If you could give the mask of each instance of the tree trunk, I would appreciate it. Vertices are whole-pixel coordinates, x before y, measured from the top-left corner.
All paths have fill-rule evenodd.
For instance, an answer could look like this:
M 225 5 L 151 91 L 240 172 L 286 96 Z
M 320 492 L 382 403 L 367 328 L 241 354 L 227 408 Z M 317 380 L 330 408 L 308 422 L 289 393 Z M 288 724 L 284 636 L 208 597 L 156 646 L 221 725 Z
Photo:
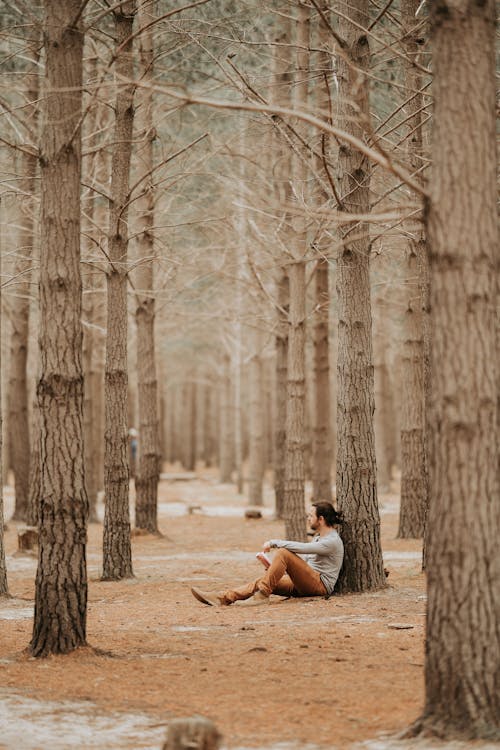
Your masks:
M 257 321 L 252 332 L 251 341 L 252 350 L 249 366 L 249 399 L 248 403 L 249 419 L 249 469 L 248 498 L 250 504 L 259 506 L 263 505 L 264 446 L 263 386 L 262 340 L 262 333 L 259 327 L 259 321 Z
M 447 736 L 500 740 L 500 587 L 500 513 L 497 417 L 498 352 L 496 334 L 496 308 L 498 288 L 498 236 L 496 206 L 495 113 L 495 5 L 491 0 L 477 5 L 462 0 L 431 5 L 434 82 L 434 123 L 432 152 L 433 168 L 426 217 L 431 268 L 431 381 L 432 389 L 430 471 L 431 498 L 428 517 L 428 594 L 425 678 L 426 700 L 421 728 Z
M 16 280 L 16 291 L 12 298 L 11 325 L 11 346 L 9 392 L 8 396 L 11 454 L 10 458 L 15 480 L 15 507 L 13 517 L 16 520 L 26 521 L 29 513 L 30 441 L 28 411 L 27 360 L 28 355 L 31 270 L 35 237 L 34 198 L 36 191 L 37 156 L 35 150 L 36 144 L 25 142 L 20 161 L 21 182 L 20 189 L 25 198 L 20 203 L 21 208 L 18 252 L 14 269 L 14 276 Z M 29 118 L 32 131 L 37 133 L 38 109 L 39 74 L 37 65 L 38 49 L 29 50 L 34 57 L 34 61 L 26 75 L 26 97 L 29 104 L 24 110 L 25 117 Z
M 387 330 L 388 324 L 387 318 L 384 314 L 385 310 L 376 304 L 379 309 L 377 317 L 379 324 L 375 326 L 375 330 L 373 338 L 374 352 L 374 392 L 375 404 L 374 427 L 376 455 L 377 479 L 377 487 L 379 492 L 388 492 L 390 487 L 393 451 L 392 451 L 394 426 L 393 417 L 391 385 L 388 366 L 386 359 L 386 353 L 390 343 L 390 334 Z
M 329 264 L 326 258 L 322 257 L 318 259 L 315 271 L 315 302 L 314 339 L 314 414 L 313 439 L 313 497 L 317 500 L 332 502 L 331 475 L 330 404 L 330 383 L 328 326 L 329 310 Z
M 154 221 L 155 199 L 151 172 L 153 168 L 153 143 L 155 136 L 153 125 L 153 95 L 150 89 L 140 89 L 140 134 L 144 141 L 138 154 L 141 158 L 140 162 L 146 175 L 143 185 L 144 194 L 139 200 L 139 225 L 138 252 L 140 263 L 136 272 L 137 374 L 138 384 L 139 440 L 139 458 L 135 482 L 136 495 L 135 526 L 153 533 L 158 533 L 158 490 L 160 462 L 158 412 L 158 386 L 156 370 L 155 335 L 154 248 Z M 145 29 L 139 39 L 142 80 L 149 84 L 153 79 L 154 49 L 152 27 Z M 146 26 L 154 13 L 154 2 L 149 8 L 142 6 L 139 12 L 139 23 L 141 27 Z
M 407 229 L 411 238 L 406 249 L 406 287 L 408 291 L 408 300 L 404 318 L 404 335 L 402 363 L 401 488 L 401 499 L 398 538 L 419 538 L 423 536 L 425 518 L 428 502 L 428 473 L 426 455 L 426 400 L 425 334 L 428 329 L 425 319 L 427 315 L 427 251 L 425 235 L 420 221 Z M 422 167 L 422 116 L 423 96 L 420 91 L 423 84 L 421 72 L 412 62 L 418 60 L 421 31 L 416 14 L 419 4 L 418 0 L 403 0 L 401 8 L 403 22 L 405 29 L 405 50 L 407 57 L 404 63 L 408 101 L 405 108 L 408 119 L 407 125 L 410 135 L 407 140 L 408 163 L 412 172 L 418 172 Z
M 2 398 L 2 380 L 0 376 L 0 596 L 8 596 L 8 585 L 6 564 L 4 540 L 4 512 L 3 489 L 3 421 Z M 2 286 L 0 283 L 0 374 L 2 371 L 2 337 L 1 333 L 2 329 Z M 0 278 L 2 278 L 2 254 L 0 251 Z
M 86 643 L 87 579 L 85 550 L 88 503 L 85 488 L 83 454 L 83 398 L 80 250 L 81 118 L 83 34 L 74 21 L 79 17 L 80 0 L 69 0 L 62 4 L 54 0 L 45 0 L 45 25 L 44 32 L 46 63 L 45 109 L 40 152 L 41 177 L 40 320 L 40 376 L 37 387 L 41 426 L 41 500 L 39 527 L 39 554 L 35 590 L 35 609 L 31 653 L 36 656 L 68 652 Z
M 342 534 L 345 550 L 344 563 L 337 586 L 342 592 L 365 591 L 380 588 L 385 585 L 380 536 L 380 520 L 377 501 L 376 467 L 373 422 L 374 398 L 369 262 L 370 240 L 367 224 L 349 224 L 341 228 L 343 244 L 338 256 L 337 281 L 339 317 L 337 418 L 338 422 L 337 485 L 337 500 L 345 519 Z M 369 69 L 370 55 L 367 34 L 362 30 L 369 25 L 368 0 L 355 0 L 348 10 L 351 21 L 340 19 L 339 31 L 345 42 L 344 55 L 338 60 L 339 126 L 362 139 L 369 120 L 368 81 L 364 72 Z M 370 166 L 367 158 L 343 142 L 339 150 L 342 211 L 357 213 L 369 213 Z
M 129 0 L 114 11 L 116 48 L 118 52 L 116 62 L 117 94 L 115 104 L 115 118 L 114 145 L 112 158 L 111 193 L 108 252 L 110 265 L 107 276 L 107 335 L 105 377 L 105 458 L 104 475 L 105 507 L 103 545 L 103 580 L 117 580 L 133 576 L 131 554 L 129 492 L 128 427 L 127 322 L 127 274 L 129 175 L 133 129 L 133 86 L 129 83 L 133 76 L 132 40 L 127 42 L 132 33 L 135 10 L 135 0 Z
M 306 415 L 305 366 L 306 315 L 305 280 L 305 263 L 303 259 L 307 249 L 307 241 L 305 219 L 299 215 L 291 220 L 295 235 L 291 238 L 294 259 L 288 268 L 289 291 L 286 439 L 284 511 L 285 525 L 285 535 L 287 539 L 302 540 L 306 538 L 305 493 L 305 419 Z M 297 11 L 295 36 L 297 47 L 296 72 L 294 86 L 294 104 L 298 109 L 307 103 L 309 59 L 308 54 L 310 35 L 310 8 L 299 4 Z M 293 192 L 298 205 L 303 202 L 307 175 L 304 156 L 296 150 L 292 163 Z M 308 133 L 297 122 L 294 127 L 306 138 Z
M 223 370 L 219 385 L 220 401 L 219 407 L 220 411 L 219 447 L 220 455 L 220 481 L 223 483 L 230 483 L 232 478 L 233 460 L 233 429 L 230 366 L 230 358 L 226 354 L 223 359 Z

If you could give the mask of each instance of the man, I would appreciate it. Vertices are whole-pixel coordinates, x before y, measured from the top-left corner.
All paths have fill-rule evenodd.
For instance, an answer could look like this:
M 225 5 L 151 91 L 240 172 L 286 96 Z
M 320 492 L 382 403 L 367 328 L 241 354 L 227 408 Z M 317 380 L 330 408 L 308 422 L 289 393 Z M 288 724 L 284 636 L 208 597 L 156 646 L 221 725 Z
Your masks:
M 309 526 L 316 533 L 312 541 L 305 543 L 275 539 L 266 541 L 262 547 L 263 553 L 273 549 L 277 550 L 265 574 L 254 581 L 241 587 L 217 593 L 206 593 L 191 587 L 192 595 L 202 603 L 214 606 L 226 606 L 243 599 L 246 605 L 256 605 L 268 603 L 271 593 L 283 596 L 323 596 L 332 594 L 343 562 L 343 543 L 335 527 L 342 522 L 342 517 L 329 502 L 314 502 L 308 515 Z

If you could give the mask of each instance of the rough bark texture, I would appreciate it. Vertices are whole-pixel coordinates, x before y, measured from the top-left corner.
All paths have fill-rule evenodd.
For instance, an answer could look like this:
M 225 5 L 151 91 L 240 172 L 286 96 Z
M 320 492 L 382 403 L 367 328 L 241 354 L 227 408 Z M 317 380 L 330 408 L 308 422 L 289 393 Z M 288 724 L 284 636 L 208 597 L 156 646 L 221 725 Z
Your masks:
M 257 320 L 256 326 L 253 330 L 251 338 L 252 351 L 248 369 L 249 373 L 249 400 L 248 404 L 249 414 L 248 418 L 249 428 L 249 460 L 248 495 L 249 503 L 253 505 L 263 505 L 263 497 L 264 454 L 265 444 L 263 404 L 264 393 L 263 388 L 263 373 L 262 350 L 263 346 L 262 333 Z
M 418 538 L 423 536 L 425 516 L 428 502 L 428 473 L 426 455 L 426 421 L 425 334 L 428 329 L 426 322 L 427 250 L 422 224 L 407 227 L 410 238 L 406 251 L 406 285 L 408 301 L 404 319 L 404 335 L 402 359 L 401 487 L 400 518 L 398 536 L 404 538 Z M 405 114 L 409 119 L 407 125 L 410 134 L 406 142 L 409 168 L 415 172 L 422 168 L 422 116 L 423 96 L 420 92 L 423 82 L 421 73 L 412 62 L 418 60 L 422 31 L 416 15 L 419 0 L 403 0 L 401 8 L 405 32 L 405 75 L 408 101 L 405 108 Z
M 369 264 L 369 231 L 364 223 L 340 228 L 344 244 L 338 256 L 337 281 L 339 317 L 337 421 L 337 501 L 346 518 L 342 533 L 345 549 L 344 565 L 339 578 L 338 589 L 344 591 L 364 591 L 385 586 L 380 536 L 380 522 L 377 500 L 376 469 L 373 423 L 374 399 Z M 368 81 L 363 72 L 369 68 L 370 53 L 367 35 L 361 30 L 369 25 L 368 0 L 355 0 L 348 12 L 357 27 L 348 20 L 339 20 L 339 31 L 346 44 L 343 57 L 339 58 L 339 126 L 362 139 L 369 120 Z M 342 207 L 344 211 L 367 213 L 369 209 L 370 166 L 367 158 L 343 143 L 339 150 Z
M 151 175 L 147 175 L 143 187 L 144 194 L 139 200 L 139 225 L 138 252 L 140 263 L 136 273 L 136 291 L 137 361 L 139 431 L 139 458 L 135 481 L 136 495 L 135 526 L 155 534 L 158 530 L 157 510 L 160 463 L 158 411 L 158 386 L 156 370 L 155 338 L 154 247 L 153 234 L 155 201 Z M 153 169 L 153 144 L 155 133 L 153 126 L 153 94 L 148 88 L 140 90 L 139 127 L 140 135 L 144 140 L 138 154 L 143 172 L 147 174 Z M 150 26 L 139 38 L 140 57 L 142 76 L 145 83 L 152 82 L 154 53 L 152 28 Z M 154 4 L 147 8 L 143 6 L 139 12 L 139 24 L 146 27 L 150 23 Z
M 31 653 L 36 656 L 68 652 L 86 643 L 87 582 L 85 548 L 88 505 L 84 479 L 83 450 L 83 397 L 80 258 L 80 212 L 81 136 L 80 131 L 83 37 L 80 29 L 72 25 L 81 5 L 79 0 L 69 0 L 63 4 L 53 0 L 46 0 L 44 34 L 46 60 L 45 109 L 40 152 L 41 178 L 40 316 L 40 376 L 37 387 L 41 426 L 41 497 L 39 527 L 39 554 L 35 590 L 35 609 Z
M 426 699 L 422 727 L 450 737 L 455 732 L 465 737 L 500 738 L 500 510 L 498 460 L 496 309 L 498 282 L 498 237 L 496 207 L 495 113 L 495 4 L 490 0 L 481 4 L 459 0 L 431 5 L 434 83 L 433 167 L 427 216 L 431 271 L 431 380 L 432 386 L 430 476 L 431 497 L 428 518 L 428 602 L 425 675 Z
M 13 519 L 27 521 L 29 512 L 30 439 L 28 416 L 27 360 L 28 352 L 31 271 L 35 231 L 35 202 L 37 161 L 36 144 L 25 142 L 19 165 L 21 176 L 20 189 L 24 197 L 20 204 L 18 251 L 13 272 L 16 285 L 11 304 L 11 343 L 9 389 L 8 399 L 9 409 L 10 459 L 15 481 L 15 506 Z M 24 116 L 29 119 L 32 131 L 36 134 L 37 128 L 39 74 L 37 66 L 34 62 L 26 75 L 26 98 L 30 104 L 24 108 Z M 38 50 L 30 50 L 36 61 L 38 57 Z
M 313 484 L 313 498 L 332 502 L 331 473 L 330 394 L 329 337 L 329 264 L 327 258 L 320 258 L 317 263 L 315 271 L 315 296 L 314 343 L 314 399 L 313 456 L 312 478 Z
M 377 486 L 379 491 L 387 492 L 389 489 L 393 459 L 393 433 L 395 429 L 392 404 L 392 386 L 389 374 L 389 369 L 386 359 L 391 333 L 387 331 L 388 326 L 382 309 L 378 304 L 379 310 L 378 316 L 380 323 L 375 329 L 373 340 L 374 362 L 374 383 L 375 405 L 374 426 L 376 453 L 377 479 Z
M 107 336 L 105 378 L 105 458 L 104 475 L 105 507 L 103 545 L 103 580 L 117 580 L 133 576 L 131 555 L 129 497 L 128 433 L 127 318 L 127 256 L 128 244 L 127 209 L 129 185 L 129 174 L 133 129 L 133 87 L 126 82 L 132 80 L 133 72 L 132 42 L 123 43 L 131 36 L 135 10 L 135 1 L 124 3 L 114 11 L 116 47 L 119 51 L 116 62 L 117 93 L 115 103 L 115 117 L 114 146 L 112 159 L 111 194 L 108 253 L 110 261 L 107 277 Z

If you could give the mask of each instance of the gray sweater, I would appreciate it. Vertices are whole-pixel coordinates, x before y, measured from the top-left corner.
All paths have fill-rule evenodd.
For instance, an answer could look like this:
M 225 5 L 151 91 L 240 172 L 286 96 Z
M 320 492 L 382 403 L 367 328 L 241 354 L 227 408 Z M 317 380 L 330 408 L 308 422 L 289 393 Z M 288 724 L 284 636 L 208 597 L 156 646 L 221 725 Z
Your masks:
M 274 539 L 269 541 L 272 547 L 285 548 L 299 555 L 303 556 L 305 561 L 318 572 L 328 594 L 332 594 L 342 565 L 344 552 L 343 543 L 337 531 L 333 530 L 328 534 L 321 537 L 318 533 L 311 542 L 303 543 L 294 541 Z

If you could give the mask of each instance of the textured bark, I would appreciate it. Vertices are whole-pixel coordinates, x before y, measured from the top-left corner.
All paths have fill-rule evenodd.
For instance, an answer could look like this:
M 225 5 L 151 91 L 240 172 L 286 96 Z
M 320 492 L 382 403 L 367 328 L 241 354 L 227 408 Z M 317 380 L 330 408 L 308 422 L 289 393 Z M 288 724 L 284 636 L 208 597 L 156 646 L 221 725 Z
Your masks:
M 294 235 L 291 239 L 294 260 L 288 268 L 289 291 L 286 437 L 284 513 L 286 538 L 300 540 L 306 539 L 305 496 L 305 417 L 306 413 L 305 366 L 305 323 L 306 311 L 305 288 L 305 264 L 303 257 L 307 248 L 307 241 L 305 220 L 298 215 L 292 222 Z M 310 31 L 310 8 L 300 4 L 296 10 L 295 39 L 297 47 L 296 70 L 294 85 L 294 104 L 298 109 L 307 103 L 309 58 L 308 54 Z M 292 160 L 293 195 L 300 200 L 305 191 L 307 172 L 304 159 L 297 151 Z M 307 131 L 296 122 L 294 127 L 307 139 Z
M 117 93 L 115 103 L 115 125 L 111 175 L 111 195 L 108 250 L 110 265 L 107 276 L 107 330 L 105 380 L 105 457 L 104 476 L 105 508 L 103 542 L 103 580 L 117 580 L 133 576 L 130 535 L 128 439 L 127 312 L 127 272 L 129 175 L 133 128 L 133 86 L 127 83 L 133 78 L 132 42 L 127 40 L 131 37 L 135 10 L 135 1 L 130 0 L 114 11 L 116 48 L 118 52 L 116 64 Z
M 135 483 L 136 493 L 135 526 L 153 533 L 158 532 L 158 488 L 160 468 L 158 409 L 158 386 L 156 370 L 155 338 L 154 247 L 153 234 L 155 199 L 151 176 L 147 176 L 143 186 L 144 194 L 139 200 L 139 220 L 138 256 L 141 261 L 136 272 L 137 377 L 138 381 L 139 457 Z M 153 116 L 153 95 L 150 89 L 145 88 L 139 91 L 139 132 L 144 141 L 138 153 L 143 170 L 146 174 L 153 169 L 153 143 L 154 139 Z M 154 49 L 152 27 L 145 30 L 139 37 L 140 61 L 143 82 L 150 83 L 153 79 Z M 138 18 L 140 27 L 146 27 L 151 21 L 153 5 L 141 7 Z
M 375 405 L 374 426 L 376 453 L 377 479 L 377 486 L 379 491 L 388 492 L 390 484 L 393 455 L 393 435 L 395 427 L 393 418 L 394 414 L 392 406 L 392 388 L 386 356 L 387 349 L 390 343 L 390 331 L 387 333 L 387 322 L 384 318 L 383 310 L 380 310 L 379 315 L 380 323 L 376 330 L 373 338 L 374 342 L 374 385 Z
M 373 422 L 374 400 L 369 264 L 370 243 L 367 224 L 341 226 L 343 245 L 338 257 L 337 280 L 339 318 L 337 418 L 337 500 L 345 519 L 342 534 L 345 550 L 344 564 L 339 578 L 338 589 L 342 591 L 364 591 L 380 588 L 385 585 L 380 537 L 380 522 L 377 500 L 376 467 Z M 362 139 L 369 119 L 368 82 L 364 73 L 369 67 L 370 55 L 368 39 L 363 30 L 369 23 L 368 0 L 356 0 L 348 9 L 349 16 L 357 25 L 340 18 L 339 31 L 346 44 L 338 63 L 339 103 L 339 126 Z M 342 142 L 339 151 L 339 160 L 342 207 L 345 212 L 365 213 L 369 211 L 370 166 L 366 157 Z
M 30 440 L 28 414 L 27 360 L 28 352 L 31 271 L 35 231 L 35 204 L 37 160 L 35 144 L 24 142 L 19 165 L 21 176 L 20 189 L 24 197 L 20 204 L 18 251 L 13 271 L 16 282 L 15 291 L 11 303 L 11 342 L 9 391 L 8 395 L 11 455 L 10 459 L 15 481 L 15 506 L 13 519 L 27 521 L 29 512 Z M 30 104 L 24 107 L 24 116 L 29 119 L 32 132 L 37 133 L 39 76 L 37 64 L 38 50 L 29 50 L 35 59 L 26 75 L 26 99 Z
M 314 411 L 312 464 L 313 498 L 332 502 L 331 475 L 330 402 L 329 333 L 329 262 L 324 258 L 320 258 L 317 263 L 315 271 L 315 314 L 313 335 L 314 347 Z
M 285 527 L 285 538 L 295 540 L 305 540 L 306 534 L 304 485 L 305 485 L 304 438 L 305 408 L 305 265 L 302 261 L 289 266 L 289 280 L 290 302 L 288 329 L 287 396 L 285 473 L 285 505 L 284 509 Z
M 498 355 L 496 333 L 496 308 L 498 285 L 498 235 L 496 205 L 495 114 L 495 5 L 492 0 L 479 4 L 460 0 L 431 5 L 434 83 L 433 166 L 426 220 L 431 266 L 431 379 L 432 387 L 430 473 L 430 499 L 428 519 L 428 598 L 425 676 L 426 702 L 421 725 L 441 735 L 500 739 L 500 545 L 500 505 L 498 467 L 497 399 Z
M 257 323 L 252 332 L 251 341 L 252 350 L 249 365 L 249 396 L 248 400 L 249 422 L 249 460 L 248 495 L 249 503 L 253 505 L 263 505 L 264 450 L 265 446 L 264 437 L 263 391 L 262 332 Z
M 46 61 L 45 108 L 40 150 L 41 184 L 40 311 L 40 376 L 37 386 L 41 425 L 41 498 L 39 528 L 39 554 L 35 588 L 35 609 L 31 653 L 36 656 L 68 652 L 86 643 L 87 580 L 85 550 L 88 506 L 84 478 L 83 451 L 83 399 L 80 250 L 81 113 L 83 34 L 74 24 L 81 4 L 78 0 L 69 0 L 63 4 L 53 0 L 45 0 L 45 19 L 44 36 Z
M 426 352 L 425 335 L 428 330 L 426 301 L 428 277 L 426 240 L 422 225 L 408 227 L 408 233 L 411 238 L 406 249 L 406 286 L 408 298 L 404 321 L 404 334 L 402 360 L 401 489 L 400 514 L 398 536 L 402 538 L 418 538 L 423 536 L 429 489 L 426 453 L 426 374 L 425 358 Z M 402 0 L 402 21 L 406 29 L 405 42 L 406 60 L 404 64 L 408 101 L 405 108 L 405 114 L 409 119 L 407 125 L 410 135 L 407 140 L 408 165 L 415 173 L 422 168 L 422 117 L 423 95 L 419 92 L 423 84 L 421 73 L 411 61 L 417 61 L 422 31 L 416 15 L 419 0 Z

